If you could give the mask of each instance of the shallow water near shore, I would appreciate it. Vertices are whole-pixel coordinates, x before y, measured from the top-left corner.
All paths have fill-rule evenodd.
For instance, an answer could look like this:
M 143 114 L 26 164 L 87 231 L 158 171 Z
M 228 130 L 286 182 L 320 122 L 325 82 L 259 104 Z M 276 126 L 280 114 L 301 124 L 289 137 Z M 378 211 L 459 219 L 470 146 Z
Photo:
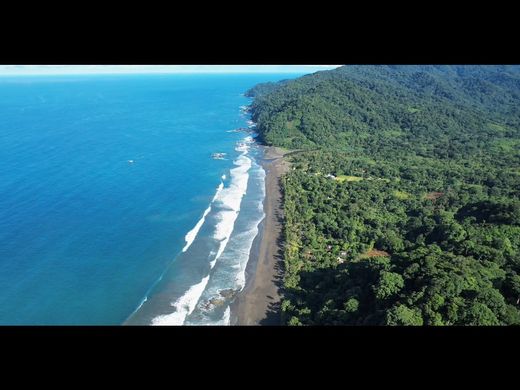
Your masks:
M 247 136 L 243 141 L 239 141 L 236 151 L 241 153 L 234 161 L 235 167 L 231 169 L 229 175 L 224 174 L 223 179 L 203 217 L 198 234 L 187 250 L 178 256 L 148 295 L 148 299 L 142 305 L 128 320 L 125 324 L 180 325 L 228 325 L 230 321 L 230 305 L 236 295 L 245 286 L 245 271 L 253 241 L 258 232 L 258 225 L 264 217 L 263 202 L 265 196 L 264 179 L 266 174 L 257 161 L 261 154 L 261 149 L 256 145 L 252 136 Z
M 244 272 L 252 243 L 263 215 L 263 170 L 256 160 L 261 152 L 247 133 L 233 131 L 249 124 L 240 107 L 250 103 L 242 94 L 257 83 L 298 76 L 265 74 L 261 75 L 191 75 L 45 76 L 0 78 L 0 148 L 3 158 L 0 182 L 0 324 L 54 325 L 135 324 L 227 324 L 229 320 L 229 303 L 244 283 Z M 227 153 L 223 159 L 211 159 L 212 153 Z

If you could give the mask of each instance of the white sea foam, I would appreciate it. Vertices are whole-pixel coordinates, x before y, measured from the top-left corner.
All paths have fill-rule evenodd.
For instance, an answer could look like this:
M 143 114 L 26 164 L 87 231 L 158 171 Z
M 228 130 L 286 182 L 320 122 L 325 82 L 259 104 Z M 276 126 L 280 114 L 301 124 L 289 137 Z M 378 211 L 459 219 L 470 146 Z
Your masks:
M 251 159 L 245 156 L 248 150 L 247 144 L 242 147 L 239 145 L 235 150 L 244 152 L 234 161 L 236 167 L 230 170 L 231 182 L 229 187 L 224 189 L 219 195 L 216 200 L 222 207 L 217 216 L 218 221 L 215 228 L 214 238 L 220 242 L 218 251 L 214 259 L 210 264 L 212 268 L 218 259 L 222 254 L 228 244 L 230 236 L 233 231 L 235 222 L 238 216 L 242 199 L 246 192 L 249 176 L 248 172 L 252 163 Z
M 230 314 L 231 314 L 230 310 L 230 306 L 228 306 L 225 311 L 223 318 L 219 325 L 229 325 L 230 323 Z
M 247 203 L 248 211 L 254 211 L 248 218 L 245 226 L 241 225 L 239 232 L 234 228 L 233 235 L 233 239 L 228 242 L 225 251 L 220 258 L 221 263 L 213 272 L 212 280 L 208 284 L 198 304 L 196 311 L 200 310 L 198 318 L 193 320 L 192 325 L 229 325 L 230 321 L 230 313 L 227 306 L 225 313 L 218 319 L 214 319 L 215 315 L 214 308 L 203 305 L 212 299 L 210 298 L 219 298 L 223 289 L 243 290 L 246 282 L 246 268 L 250 257 L 250 253 L 254 239 L 258 234 L 260 222 L 265 218 L 265 214 L 263 210 L 263 202 L 265 195 L 265 189 L 264 185 L 265 175 L 265 171 L 260 167 L 255 164 L 255 168 L 249 173 L 253 178 L 252 184 L 254 184 L 259 193 L 254 195 L 255 201 Z M 242 208 L 247 206 L 242 202 Z M 216 263 L 215 259 L 212 263 Z
M 191 286 L 189 290 L 172 305 L 175 309 L 175 312 L 168 314 L 155 317 L 152 321 L 152 325 L 183 325 L 186 318 L 193 311 L 209 280 L 209 274 L 199 283 Z
M 148 299 L 148 298 L 146 295 L 142 300 L 139 305 L 134 311 L 133 313 L 137 312 L 143 305 Z
M 185 325 L 209 326 L 216 326 L 230 325 L 231 310 L 229 305 L 228 305 L 225 310 L 223 314 L 221 319 L 216 320 L 208 318 L 206 318 L 204 322 L 201 323 L 197 322 L 192 323 L 188 321 Z
M 220 192 L 223 189 L 224 185 L 221 181 L 216 193 L 211 202 L 209 207 L 207 208 L 203 214 L 202 218 L 198 221 L 194 228 L 187 233 L 185 237 L 186 244 L 182 250 L 182 252 L 186 252 L 186 251 L 191 245 L 195 239 L 200 229 L 205 221 L 206 216 L 210 213 L 211 209 L 211 203 L 213 203 L 218 196 Z
M 243 237 L 241 241 L 243 245 L 242 255 L 240 257 L 239 267 L 237 267 L 239 270 L 236 277 L 235 282 L 241 290 L 245 285 L 246 279 L 245 272 L 246 268 L 249 258 L 249 253 L 251 249 L 253 242 L 259 231 L 259 226 L 260 222 L 264 219 L 266 215 L 264 211 L 263 204 L 263 200 L 265 197 L 265 187 L 263 184 L 261 187 L 262 199 L 257 203 L 258 211 L 261 213 L 258 219 L 254 221 L 249 225 L 249 229 L 243 233 Z M 261 178 L 261 182 L 265 184 L 265 178 L 266 174 L 264 169 L 260 169 L 258 174 Z
M 225 183 L 221 182 L 218 187 L 216 192 L 211 202 L 214 202 L 217 198 L 220 193 L 223 189 L 224 188 L 224 184 Z M 225 179 L 225 175 L 224 176 L 223 174 L 222 179 Z
M 264 212 L 261 217 L 256 221 L 254 223 L 253 227 L 247 231 L 243 235 L 243 240 L 244 246 L 239 257 L 240 261 L 236 268 L 238 271 L 236 276 L 235 281 L 239 289 L 243 289 L 245 285 L 246 279 L 245 273 L 247 264 L 249 259 L 249 253 L 252 246 L 253 242 L 259 231 L 258 226 L 265 217 Z
M 216 262 L 216 257 L 214 257 L 217 252 L 213 251 L 210 251 L 208 258 L 212 258 L 212 257 L 215 259 L 210 262 L 210 268 L 211 270 L 214 266 Z
M 219 199 L 222 203 L 223 209 L 219 212 L 218 217 L 219 221 L 215 227 L 215 231 L 214 238 L 220 242 L 217 254 L 211 263 L 211 267 L 213 268 L 227 246 L 235 225 L 236 220 L 240 211 L 240 207 L 243 197 L 246 193 L 249 179 L 249 171 L 252 165 L 251 159 L 246 156 L 250 146 L 254 141 L 253 137 L 249 136 L 242 141 L 238 143 L 235 150 L 243 153 L 233 162 L 238 167 L 231 169 L 231 185 L 221 193 Z M 257 226 L 261 219 L 255 225 L 256 231 L 251 230 L 247 232 L 248 253 L 254 238 L 258 232 Z M 243 266 L 244 279 L 245 281 L 245 267 L 246 262 Z M 246 253 L 246 260 L 250 254 Z M 240 283 L 242 288 L 245 283 Z M 242 278 L 238 277 L 240 282 Z M 242 241 L 241 239 L 236 241 Z
M 241 143 L 238 143 L 236 148 L 234 149 L 241 152 L 247 152 L 248 150 L 248 145 L 243 142 L 239 142 Z
M 200 229 L 205 221 L 206 216 L 208 215 L 211 210 L 211 206 L 209 206 L 205 211 L 202 217 L 197 223 L 194 228 L 187 233 L 185 237 L 186 244 L 182 250 L 182 252 L 186 252 L 186 250 L 190 247 L 197 235 Z
M 237 144 L 235 150 L 242 153 L 234 161 L 235 167 L 230 170 L 230 177 L 229 186 L 225 188 L 222 181 L 210 205 L 199 222 L 186 236 L 187 244 L 183 252 L 190 246 L 204 222 L 206 216 L 212 209 L 217 208 L 219 212 L 214 216 L 217 220 L 213 237 L 220 243 L 217 252 L 210 253 L 210 259 L 214 255 L 213 259 L 210 263 L 210 268 L 214 267 L 228 245 L 237 218 L 240 211 L 242 199 L 246 193 L 249 179 L 249 171 L 252 165 L 252 161 L 247 155 L 250 145 L 254 140 L 249 136 Z M 199 283 L 189 288 L 187 292 L 174 303 L 175 312 L 170 314 L 158 316 L 152 320 L 152 325 L 182 325 L 186 321 L 186 317 L 192 313 L 207 286 L 209 279 L 209 275 Z M 251 244 L 258 231 L 257 226 L 260 220 L 254 222 L 254 227 L 241 235 L 247 244 L 240 249 L 240 263 L 237 268 L 238 273 L 237 282 L 242 288 L 245 278 L 245 266 Z M 224 325 L 229 324 L 231 308 L 227 307 L 223 317 L 218 323 Z M 226 180 L 226 175 L 222 175 L 222 180 Z
M 251 220 L 245 230 L 234 236 L 233 242 L 233 246 L 225 255 L 227 260 L 232 260 L 233 264 L 229 266 L 233 269 L 235 288 L 240 290 L 244 288 L 246 281 L 246 277 L 245 273 L 248 261 L 250 257 L 250 252 L 254 239 L 258 235 L 260 222 L 265 218 L 265 214 L 263 211 L 263 201 L 258 201 L 258 209 L 260 212 L 257 217 Z

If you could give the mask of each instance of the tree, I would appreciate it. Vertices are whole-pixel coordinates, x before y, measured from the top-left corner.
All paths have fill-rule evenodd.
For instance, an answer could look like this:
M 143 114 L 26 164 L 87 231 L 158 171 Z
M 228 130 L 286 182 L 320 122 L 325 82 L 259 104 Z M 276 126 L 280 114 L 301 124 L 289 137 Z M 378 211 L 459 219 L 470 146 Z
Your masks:
M 399 304 L 399 305 L 392 307 L 386 314 L 386 325 L 413 325 L 418 326 L 423 325 L 423 319 L 419 310 L 417 309 L 412 309 L 404 305 Z
M 350 298 L 349 300 L 345 302 L 344 307 L 345 311 L 348 313 L 352 313 L 357 311 L 359 307 L 359 301 L 355 298 Z
M 484 304 L 479 302 L 475 302 L 469 305 L 471 306 L 465 311 L 464 323 L 468 325 L 500 325 L 499 321 L 491 309 Z
M 374 288 L 374 292 L 377 299 L 383 300 L 395 295 L 404 287 L 404 282 L 403 277 L 399 274 L 392 272 L 382 271 L 378 282 Z
M 263 142 L 282 147 L 303 149 L 288 156 L 293 168 L 283 177 L 285 297 L 291 300 L 283 308 L 283 321 L 304 324 L 377 324 L 386 323 L 438 325 L 515 324 L 520 314 L 520 226 L 520 152 L 520 66 L 506 68 L 500 67 L 348 66 L 295 79 L 253 88 L 252 114 Z

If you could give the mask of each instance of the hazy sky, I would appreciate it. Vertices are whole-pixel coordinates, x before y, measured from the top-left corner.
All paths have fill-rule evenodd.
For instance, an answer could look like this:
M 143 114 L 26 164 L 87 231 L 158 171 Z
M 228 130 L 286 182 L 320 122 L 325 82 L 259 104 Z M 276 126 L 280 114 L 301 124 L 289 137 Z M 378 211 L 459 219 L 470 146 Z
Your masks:
M 44 74 L 79 74 L 86 73 L 90 74 L 97 73 L 261 73 L 265 72 L 276 73 L 311 73 L 319 70 L 332 69 L 340 65 L 0 65 L 0 75 Z

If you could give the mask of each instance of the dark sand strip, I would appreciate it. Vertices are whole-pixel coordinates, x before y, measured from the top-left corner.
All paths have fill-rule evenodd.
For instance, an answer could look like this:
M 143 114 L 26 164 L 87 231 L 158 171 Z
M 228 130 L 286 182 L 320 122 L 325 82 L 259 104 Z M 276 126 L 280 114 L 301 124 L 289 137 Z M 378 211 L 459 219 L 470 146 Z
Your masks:
M 276 147 L 266 147 L 262 165 L 266 172 L 265 184 L 266 188 L 266 196 L 264 202 L 264 211 L 266 215 L 260 227 L 260 231 L 253 244 L 246 271 L 246 286 L 231 305 L 231 325 L 280 325 L 280 289 L 282 282 L 283 250 L 282 241 L 282 197 L 280 185 L 280 176 L 288 170 L 288 164 L 283 158 L 284 153 Z

